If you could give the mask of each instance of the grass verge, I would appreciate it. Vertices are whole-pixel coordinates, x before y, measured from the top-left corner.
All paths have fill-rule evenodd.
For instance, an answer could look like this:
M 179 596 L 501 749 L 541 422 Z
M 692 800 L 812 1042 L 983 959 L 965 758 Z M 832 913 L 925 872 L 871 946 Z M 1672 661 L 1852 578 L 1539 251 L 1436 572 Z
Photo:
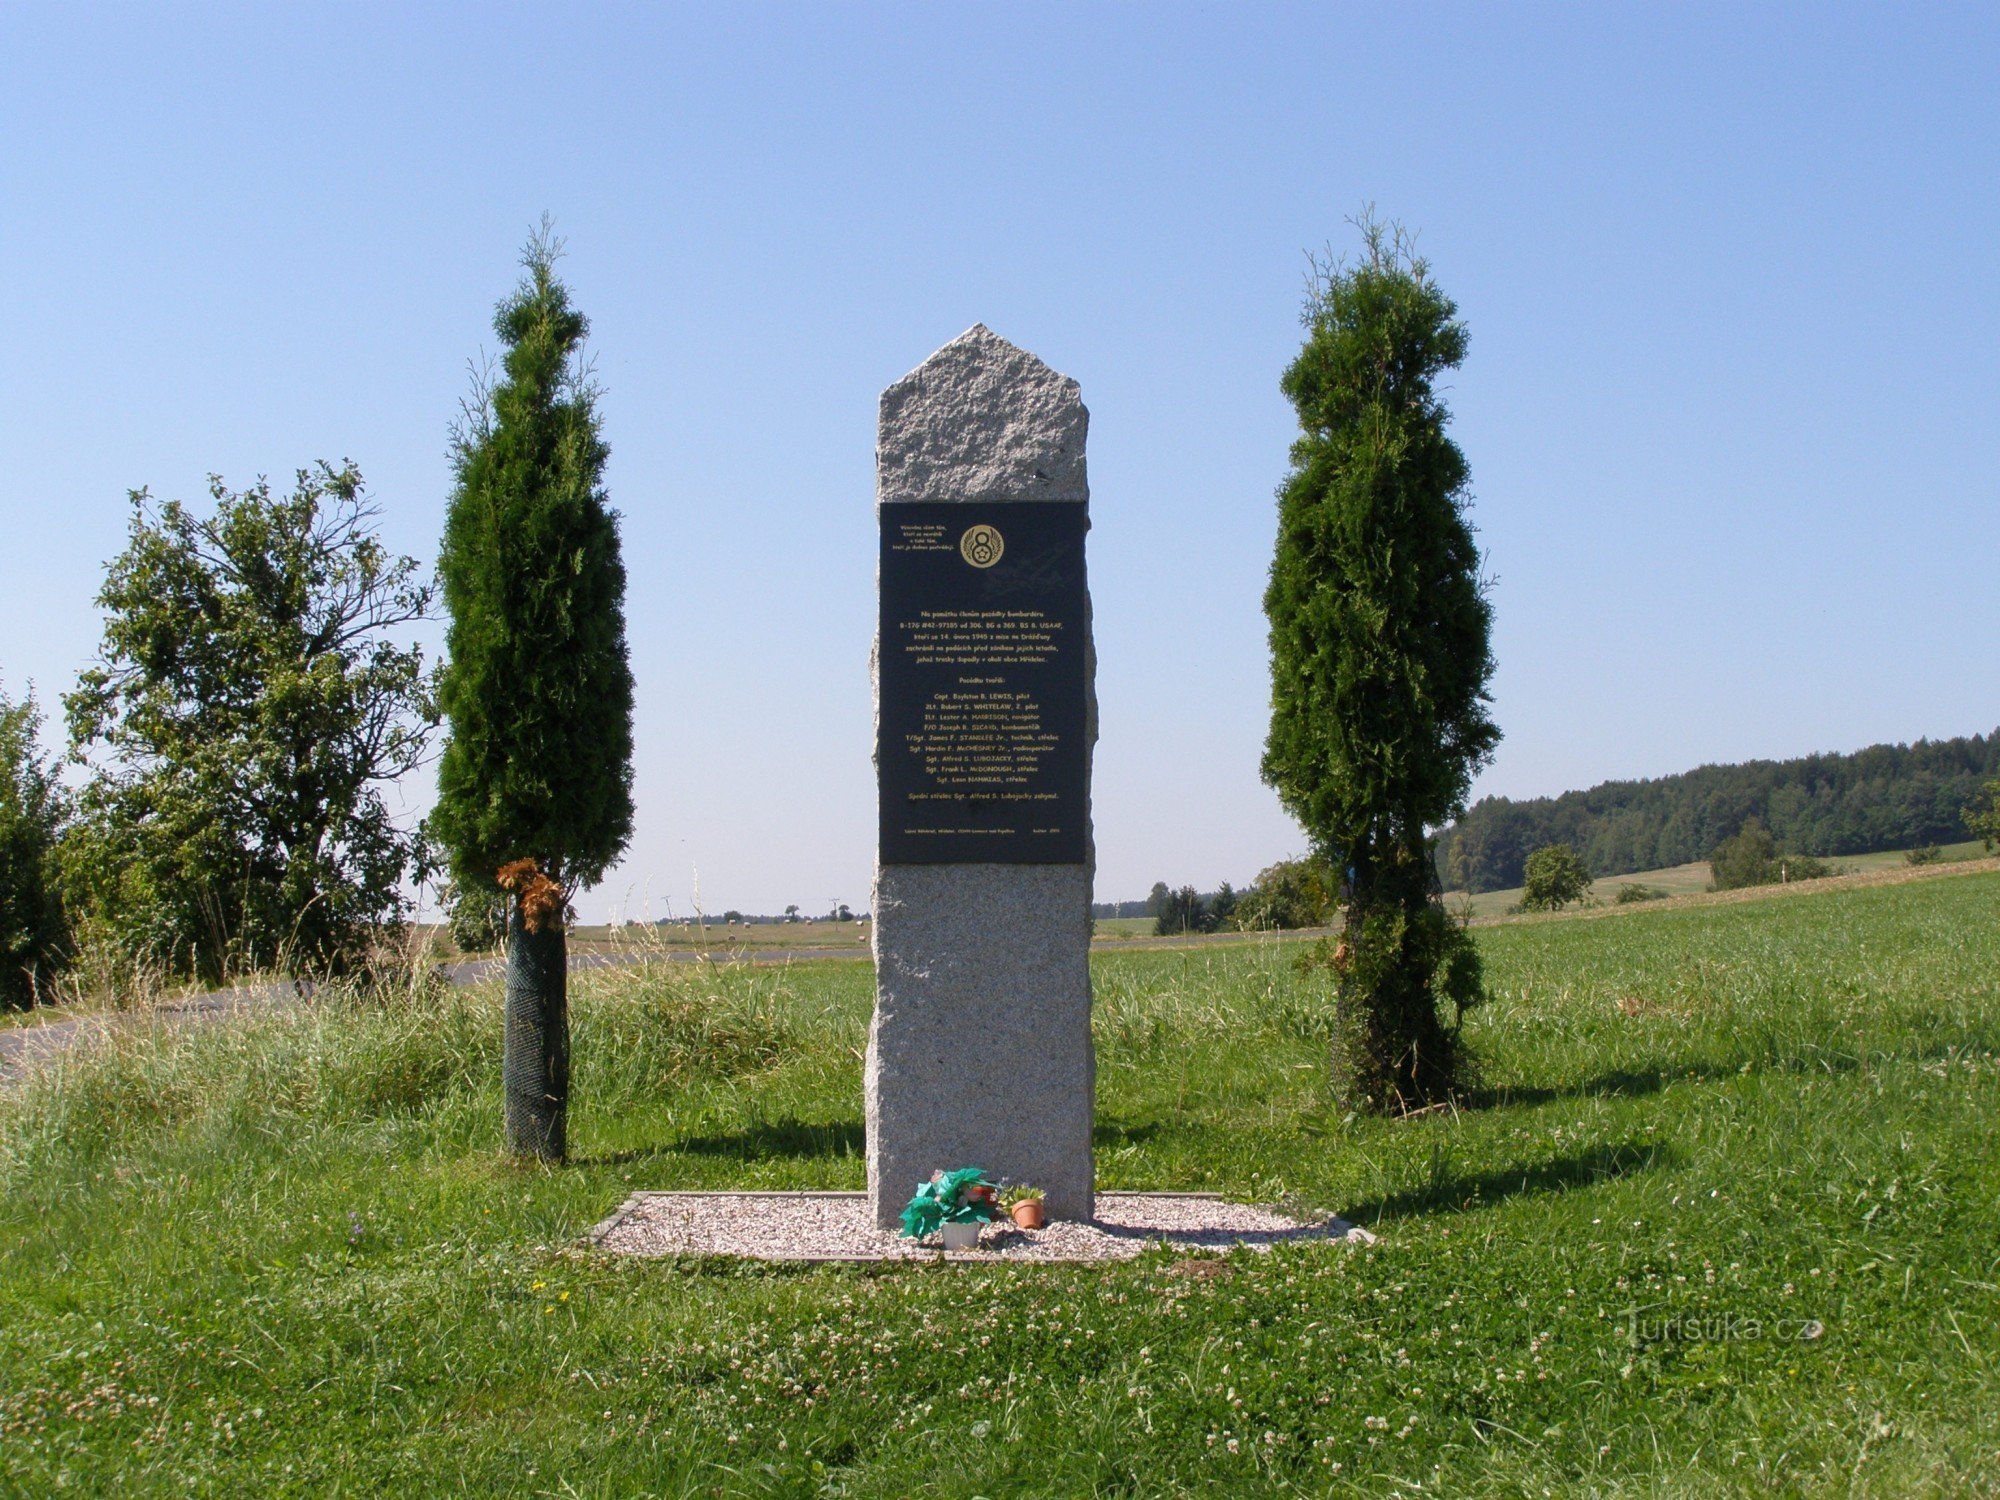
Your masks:
M 499 1009 L 490 989 L 431 995 L 397 1008 L 311 1007 L 200 1028 L 112 1031 L 0 1098 L 0 1487 L 149 1493 L 988 1494 L 1722 1492 L 1959 1493 L 2000 1489 L 2000 1147 L 2000 875 L 1982 875 L 1481 931 L 1496 1001 L 1470 1023 L 1488 1091 L 1480 1107 L 1399 1123 L 1343 1118 L 1324 1094 L 1325 995 L 1276 943 L 1099 956 L 1099 1181 L 1108 1188 L 1191 1188 L 1342 1213 L 1382 1234 L 1373 1250 L 1315 1246 L 1197 1263 L 1150 1256 L 1120 1267 L 852 1270 L 619 1262 L 576 1251 L 574 1239 L 634 1188 L 861 1186 L 860 1057 L 872 987 L 864 964 L 721 968 L 667 963 L 578 979 L 573 1167 L 523 1170 L 497 1156 Z

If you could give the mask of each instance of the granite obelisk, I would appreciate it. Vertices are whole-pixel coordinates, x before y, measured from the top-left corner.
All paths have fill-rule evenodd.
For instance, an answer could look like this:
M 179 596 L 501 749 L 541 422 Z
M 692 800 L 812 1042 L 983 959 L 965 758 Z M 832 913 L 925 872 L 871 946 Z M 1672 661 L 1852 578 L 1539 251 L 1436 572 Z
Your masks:
M 877 997 L 866 1062 L 867 1165 L 876 1222 L 888 1226 L 931 1171 L 971 1165 L 1044 1188 L 1052 1217 L 1089 1217 L 1093 1209 L 1090 911 L 1094 859 L 1089 818 L 1089 771 L 1097 717 L 1083 537 L 1088 529 L 1087 416 L 1077 383 L 979 325 L 947 344 L 881 395 L 877 454 L 877 515 L 881 527 L 880 612 L 874 659 L 880 816 L 873 903 Z

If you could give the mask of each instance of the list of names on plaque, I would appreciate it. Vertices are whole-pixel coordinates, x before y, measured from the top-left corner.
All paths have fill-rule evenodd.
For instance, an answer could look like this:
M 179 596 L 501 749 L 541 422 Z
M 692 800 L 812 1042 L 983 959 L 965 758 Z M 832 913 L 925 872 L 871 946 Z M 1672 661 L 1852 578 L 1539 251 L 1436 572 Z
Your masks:
M 1068 863 L 1085 858 L 1085 666 L 1083 644 L 1085 506 L 1076 502 L 1009 502 L 986 504 L 894 504 L 882 507 L 879 770 L 881 858 L 888 863 L 985 862 Z

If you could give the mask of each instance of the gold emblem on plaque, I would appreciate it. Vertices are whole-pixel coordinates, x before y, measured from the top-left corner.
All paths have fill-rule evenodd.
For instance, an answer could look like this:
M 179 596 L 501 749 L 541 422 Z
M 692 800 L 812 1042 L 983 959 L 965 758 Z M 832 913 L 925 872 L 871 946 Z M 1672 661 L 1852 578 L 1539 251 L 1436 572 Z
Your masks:
M 1004 539 L 996 528 L 987 524 L 979 524 L 970 528 L 962 535 L 959 547 L 962 556 L 967 563 L 976 568 L 988 568 L 999 562 L 1004 552 Z

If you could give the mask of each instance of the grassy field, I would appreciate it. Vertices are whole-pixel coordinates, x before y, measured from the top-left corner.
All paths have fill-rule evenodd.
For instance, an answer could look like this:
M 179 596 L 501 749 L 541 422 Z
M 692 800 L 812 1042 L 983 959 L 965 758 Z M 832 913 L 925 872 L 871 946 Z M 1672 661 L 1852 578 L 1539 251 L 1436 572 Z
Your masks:
M 721 954 L 783 953 L 791 949 L 850 952 L 865 957 L 870 939 L 869 923 L 819 920 L 784 923 L 729 924 L 717 919 L 703 922 L 647 923 L 630 926 L 578 925 L 570 930 L 570 945 L 573 953 L 619 955 L 682 951 Z M 1708 864 L 1703 862 L 1600 879 L 1591 888 L 1594 900 L 1610 904 L 1625 885 L 1643 885 L 1672 897 L 1706 891 L 1711 877 Z M 1507 915 L 1520 901 L 1520 888 L 1469 895 L 1455 891 L 1446 896 L 1455 911 L 1469 909 L 1476 921 Z M 1153 918 L 1097 918 L 1093 939 L 1098 946 L 1112 946 L 1154 939 Z M 1904 867 L 1906 855 L 1901 851 L 1842 857 L 1831 862 L 1840 872 L 1863 873 Z M 427 924 L 419 930 L 439 959 L 458 956 L 439 926 Z M 1944 847 L 1942 859 L 1953 862 L 1983 857 L 1986 852 L 1977 840 Z
M 1155 936 L 1156 920 L 1151 917 L 1133 917 L 1129 918 L 1095 918 L 1093 937 L 1097 943 L 1114 942 Z
M 307 1010 L 149 1037 L 116 1035 L 0 1097 L 0 1490 L 10 1493 L 773 1495 L 2000 1493 L 2000 875 L 1985 873 L 1731 905 L 1646 910 L 1480 930 L 1495 1002 L 1469 1022 L 1488 1090 L 1476 1106 L 1401 1123 L 1345 1118 L 1327 1102 L 1322 1065 L 1325 998 L 1278 944 L 1106 953 L 1097 960 L 1102 1185 L 1202 1189 L 1340 1213 L 1377 1229 L 1379 1244 L 1085 1268 L 796 1269 L 620 1262 L 577 1251 L 574 1239 L 637 1187 L 861 1185 L 860 1055 L 872 985 L 862 963 L 753 968 L 679 964 L 590 975 L 577 985 L 575 1165 L 521 1170 L 497 1156 L 499 1018 L 491 990 L 443 992 L 395 1008 Z
M 782 951 L 788 949 L 851 950 L 864 956 L 871 936 L 868 922 L 803 921 L 792 923 L 724 924 L 718 919 L 702 923 L 688 922 L 613 929 L 602 925 L 573 927 L 569 936 L 573 952 L 626 952 L 654 947 L 712 952 L 743 951 Z
M 1707 891 L 1711 877 L 1708 861 L 1700 861 L 1673 867 L 1602 878 L 1592 884 L 1592 898 L 1605 904 L 1614 903 L 1621 889 L 1638 884 L 1672 897 Z M 1507 915 L 1519 902 L 1522 894 L 1520 887 L 1468 896 L 1462 892 L 1447 893 L 1447 901 L 1455 911 L 1469 908 L 1475 920 Z M 1906 851 L 1889 851 L 1840 857 L 1827 861 L 1837 872 L 1859 874 L 1906 868 Z M 1983 858 L 1989 853 L 1980 841 L 1975 840 L 1942 847 L 1940 860 L 1953 863 Z
M 864 921 L 839 922 L 823 920 L 792 923 L 727 924 L 717 920 L 613 928 L 603 924 L 572 927 L 569 940 L 573 953 L 642 954 L 648 949 L 685 950 L 707 953 L 782 953 L 792 949 L 851 951 L 857 956 L 867 957 L 871 925 Z M 1152 918 L 1100 919 L 1096 925 L 1096 941 L 1113 942 L 1154 935 Z M 429 928 L 437 943 L 444 944 L 442 929 Z
M 651 946 L 707 952 L 782 952 L 788 949 L 848 950 L 865 957 L 870 938 L 870 925 L 865 921 L 839 922 L 820 920 L 812 922 L 729 925 L 716 921 L 614 929 L 602 925 L 572 928 L 571 943 L 575 951 L 622 953 Z M 1096 919 L 1094 937 L 1097 943 L 1114 943 L 1155 936 L 1153 917 Z

